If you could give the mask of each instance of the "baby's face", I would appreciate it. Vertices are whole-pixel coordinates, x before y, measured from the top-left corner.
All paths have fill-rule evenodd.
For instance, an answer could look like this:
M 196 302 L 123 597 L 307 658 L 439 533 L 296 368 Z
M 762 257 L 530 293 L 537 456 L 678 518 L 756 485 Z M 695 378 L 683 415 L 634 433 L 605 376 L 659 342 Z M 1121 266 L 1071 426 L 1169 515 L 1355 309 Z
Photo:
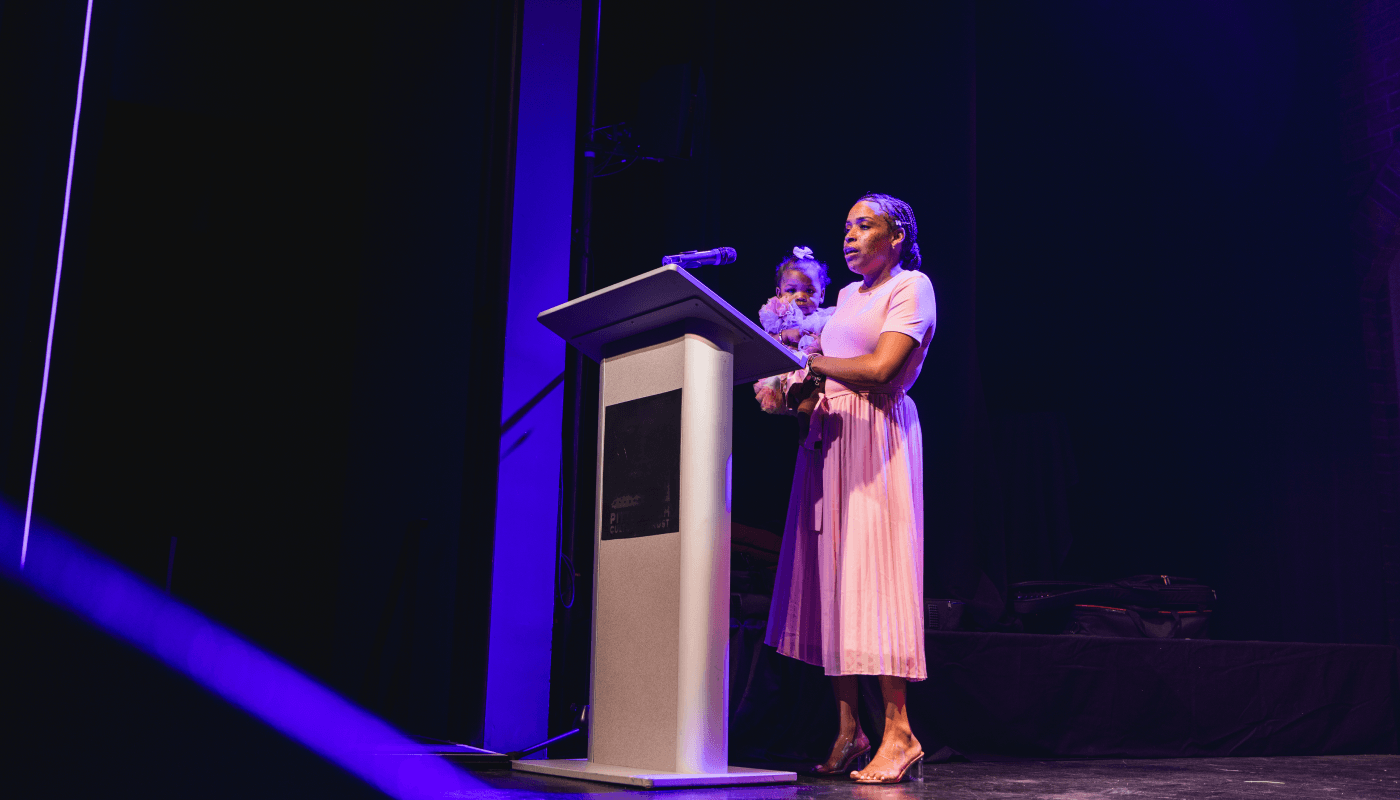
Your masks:
M 800 270 L 792 269 L 785 272 L 777 287 L 778 297 L 787 300 L 797 306 L 804 315 L 811 315 L 820 305 L 823 298 L 822 289 L 816 286 L 810 277 Z

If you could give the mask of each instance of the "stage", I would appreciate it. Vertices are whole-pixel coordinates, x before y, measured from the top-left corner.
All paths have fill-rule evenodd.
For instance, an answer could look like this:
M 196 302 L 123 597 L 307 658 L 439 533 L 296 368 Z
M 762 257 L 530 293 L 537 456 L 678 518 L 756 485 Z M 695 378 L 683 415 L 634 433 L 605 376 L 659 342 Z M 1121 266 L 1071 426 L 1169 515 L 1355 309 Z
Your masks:
M 940 800 L 984 800 L 991 798 L 1082 800 L 1130 797 L 1152 800 L 1175 798 L 1337 797 L 1342 798 L 1400 797 L 1400 755 L 1207 759 L 982 761 L 927 766 L 923 783 L 906 782 L 896 786 L 863 786 L 844 780 L 803 777 L 793 785 L 665 791 L 664 797 L 744 800 L 875 798 L 936 798 Z M 515 772 L 477 772 L 482 788 L 461 790 L 452 797 L 501 800 L 546 797 L 557 798 L 629 791 L 621 787 Z M 774 768 L 795 765 L 766 765 Z
M 1390 646 L 1239 641 L 1135 639 L 1084 636 L 930 631 L 925 641 L 929 680 L 910 685 L 909 702 L 913 727 L 931 758 L 1155 758 L 1393 754 L 1397 752 L 1397 677 L 1400 673 L 1400 650 Z M 834 734 L 830 691 L 820 670 L 786 658 L 761 643 L 764 621 L 755 618 L 731 625 L 731 752 L 762 760 L 821 755 Z M 880 706 L 873 682 L 863 682 L 861 700 L 865 729 L 875 738 L 879 723 L 867 711 Z
M 744 372 L 725 373 L 725 346 L 773 345 L 749 320 L 778 288 L 795 245 L 827 264 L 826 307 L 853 281 L 841 223 L 863 191 L 893 192 L 919 214 L 902 234 L 936 294 L 935 332 L 907 398 L 918 408 L 923 550 L 919 596 L 962 600 L 968 631 L 929 633 L 926 679 L 908 691 L 911 723 L 927 754 L 928 783 L 867 789 L 839 781 L 668 791 L 759 798 L 828 794 L 1075 798 L 1400 795 L 1400 581 L 1400 0 L 1253 3 L 909 2 L 852 14 L 847 6 L 698 0 L 507 0 L 498 4 L 50 2 L 0 4 L 0 171 L 0 545 L 0 602 L 7 671 L 5 796 L 375 797 L 434 769 L 434 797 L 577 795 L 634 790 L 552 776 L 463 771 L 404 743 L 470 743 L 504 758 L 587 721 L 592 732 L 549 747 L 551 759 L 671 749 L 648 730 L 702 708 L 709 725 L 683 728 L 736 766 L 805 768 L 829 753 L 837 713 L 826 676 L 761 644 L 795 469 L 797 420 L 764 413 Z M 647 276 L 667 254 L 725 253 L 687 273 L 715 300 L 618 311 L 610 334 L 638 346 L 632 327 L 731 307 L 740 339 L 635 359 L 635 393 L 610 395 L 596 359 L 541 324 L 538 313 Z M 1011 633 L 1014 585 L 1031 580 L 1107 581 L 1140 573 L 1193 576 L 1216 591 L 1209 642 Z M 660 425 L 610 449 L 607 414 L 681 389 L 689 379 L 664 473 L 641 464 L 661 452 Z M 861 680 L 862 727 L 879 738 L 880 692 Z M 664 524 L 614 539 L 613 523 L 647 508 Z M 640 487 L 605 496 L 608 458 Z M 703 507 L 681 497 L 680 455 Z M 601 336 L 591 312 L 572 335 Z M 739 594 L 725 629 L 724 594 Z

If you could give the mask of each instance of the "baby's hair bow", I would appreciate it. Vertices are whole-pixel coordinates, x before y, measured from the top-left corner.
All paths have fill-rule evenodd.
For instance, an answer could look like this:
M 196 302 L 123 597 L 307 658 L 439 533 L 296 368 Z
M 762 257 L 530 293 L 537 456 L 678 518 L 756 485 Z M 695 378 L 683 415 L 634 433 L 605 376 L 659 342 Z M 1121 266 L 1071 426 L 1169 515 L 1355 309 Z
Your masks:
M 792 252 L 794 257 L 798 258 L 800 260 L 809 260 L 813 259 L 813 251 L 811 248 L 798 246 L 793 248 Z

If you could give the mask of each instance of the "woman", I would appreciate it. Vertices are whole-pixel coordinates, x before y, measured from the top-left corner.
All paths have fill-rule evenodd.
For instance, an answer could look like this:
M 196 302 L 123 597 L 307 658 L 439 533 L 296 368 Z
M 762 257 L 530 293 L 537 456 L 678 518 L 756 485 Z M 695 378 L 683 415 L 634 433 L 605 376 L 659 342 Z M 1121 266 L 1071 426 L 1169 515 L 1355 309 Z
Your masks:
M 885 706 L 884 734 L 878 750 L 866 769 L 850 773 L 860 783 L 898 783 L 924 754 L 909 725 L 906 706 L 906 681 L 927 678 L 923 644 L 923 552 L 922 445 L 917 411 L 906 393 L 917 378 L 933 334 L 936 313 L 932 282 L 921 272 L 916 220 L 908 204 L 887 195 L 867 194 L 848 213 L 843 251 L 847 266 L 862 279 L 843 288 L 822 337 L 824 355 L 811 356 L 807 366 L 814 375 L 826 377 L 825 394 L 812 418 L 811 432 L 801 452 L 788 515 L 766 641 L 782 654 L 825 667 L 838 703 L 840 727 L 829 759 L 816 772 L 838 773 L 871 747 L 857 717 L 857 675 L 878 675 Z

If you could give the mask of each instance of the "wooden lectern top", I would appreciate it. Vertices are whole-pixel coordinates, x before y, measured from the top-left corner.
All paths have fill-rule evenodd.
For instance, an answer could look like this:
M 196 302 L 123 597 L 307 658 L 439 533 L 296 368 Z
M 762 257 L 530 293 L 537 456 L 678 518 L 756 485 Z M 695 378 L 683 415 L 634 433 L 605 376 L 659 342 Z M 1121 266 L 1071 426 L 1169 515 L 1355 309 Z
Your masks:
M 734 361 L 734 383 L 738 385 L 798 369 L 801 365 L 793 353 L 679 266 L 667 265 L 541 312 L 538 316 L 539 321 L 596 362 L 602 360 L 606 346 L 610 343 L 688 319 L 705 320 L 721 330 L 733 345 Z

